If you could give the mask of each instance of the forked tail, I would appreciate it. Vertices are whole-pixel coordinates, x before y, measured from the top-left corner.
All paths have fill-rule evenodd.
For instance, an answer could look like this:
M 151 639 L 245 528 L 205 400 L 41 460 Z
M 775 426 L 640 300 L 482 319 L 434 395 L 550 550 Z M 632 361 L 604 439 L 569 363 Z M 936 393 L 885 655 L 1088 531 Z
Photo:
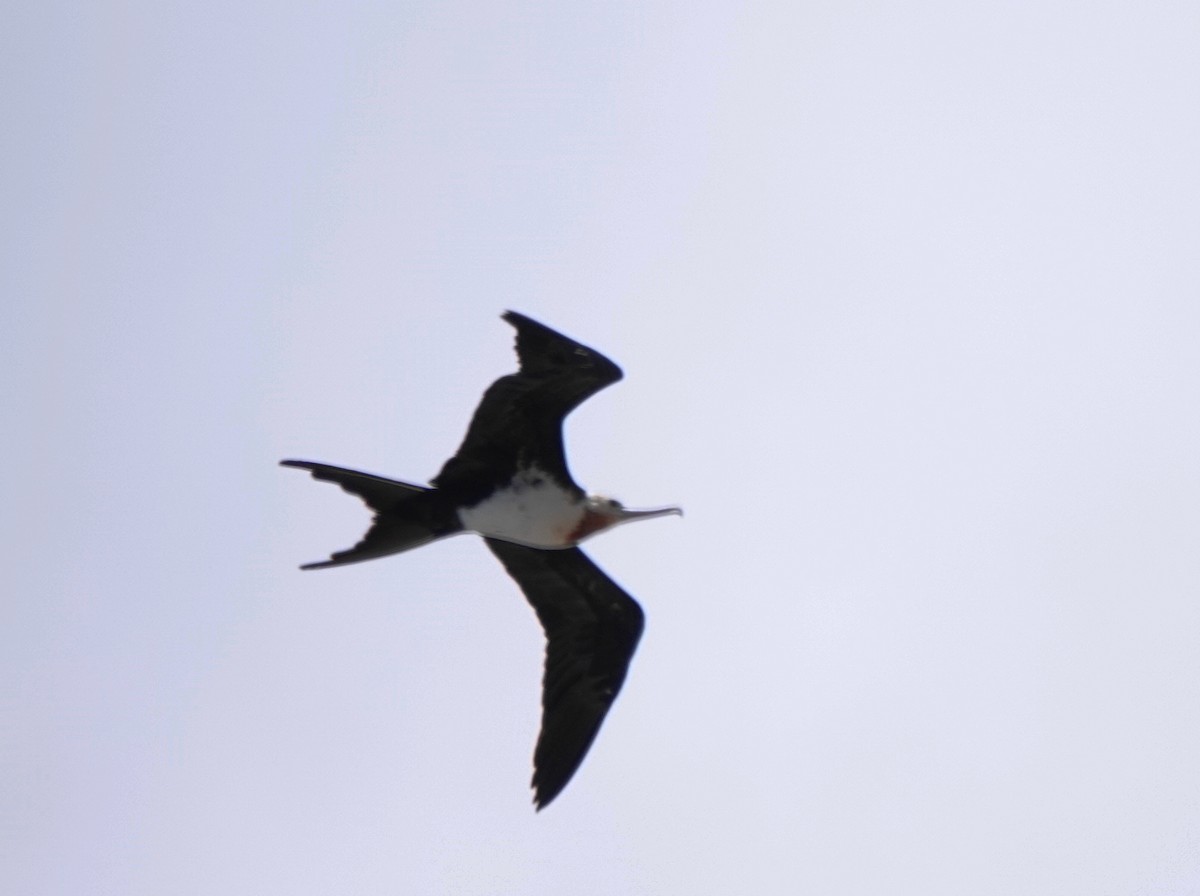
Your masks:
M 315 479 L 336 483 L 346 491 L 362 499 L 375 513 L 373 524 L 360 542 L 351 548 L 333 553 L 329 560 L 302 565 L 301 569 L 318 569 L 355 563 L 409 550 L 462 530 L 456 512 L 436 489 L 384 478 L 379 476 L 321 463 L 297 460 L 283 460 L 280 465 L 309 470 Z

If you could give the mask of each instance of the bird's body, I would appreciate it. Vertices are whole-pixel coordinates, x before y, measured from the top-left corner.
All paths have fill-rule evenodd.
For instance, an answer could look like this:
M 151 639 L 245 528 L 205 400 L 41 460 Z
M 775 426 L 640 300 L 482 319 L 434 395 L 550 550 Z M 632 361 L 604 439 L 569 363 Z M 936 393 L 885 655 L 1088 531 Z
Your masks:
M 547 633 L 542 728 L 535 751 L 533 783 L 537 808 L 543 808 L 560 792 L 580 765 L 620 687 L 642 631 L 643 615 L 637 603 L 606 576 L 576 547 L 585 538 L 619 523 L 680 512 L 678 508 L 634 512 L 609 499 L 588 495 L 572 480 L 564 457 L 561 431 L 564 417 L 586 398 L 622 377 L 620 369 L 603 355 L 511 310 L 503 318 L 517 329 L 518 372 L 498 379 L 485 393 L 461 446 L 428 488 L 316 462 L 287 460 L 282 464 L 309 470 L 316 479 L 334 482 L 361 498 L 375 513 L 374 523 L 359 544 L 303 569 L 345 565 L 405 551 L 460 532 L 478 532 L 523 590 Z
M 586 518 L 585 501 L 554 483 L 546 472 L 534 465 L 516 471 L 511 481 L 475 505 L 459 508 L 457 516 L 465 529 L 482 535 L 542 549 L 559 549 L 577 544 L 582 538 L 581 528 Z

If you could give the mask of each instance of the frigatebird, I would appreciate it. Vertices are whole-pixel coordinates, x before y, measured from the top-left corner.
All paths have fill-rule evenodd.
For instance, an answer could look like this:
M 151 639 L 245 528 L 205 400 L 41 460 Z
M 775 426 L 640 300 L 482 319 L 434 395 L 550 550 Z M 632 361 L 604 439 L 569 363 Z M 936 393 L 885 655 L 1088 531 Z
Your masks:
M 461 532 L 477 532 L 523 591 L 545 631 L 547 642 L 543 683 L 541 728 L 534 751 L 534 807 L 542 809 L 560 793 L 580 766 L 621 687 L 643 629 L 644 615 L 638 603 L 599 569 L 578 547 L 584 539 L 621 523 L 683 512 L 677 507 L 634 511 L 609 498 L 586 494 L 571 477 L 564 454 L 562 431 L 563 419 L 584 400 L 623 377 L 621 369 L 605 356 L 519 313 L 508 311 L 502 316 L 515 330 L 519 372 L 501 377 L 489 387 L 476 410 L 462 444 L 427 487 L 312 461 L 284 460 L 281 465 L 309 470 L 315 479 L 332 482 L 362 499 L 375 515 L 370 529 L 357 545 L 301 569 L 336 567 L 403 552 Z

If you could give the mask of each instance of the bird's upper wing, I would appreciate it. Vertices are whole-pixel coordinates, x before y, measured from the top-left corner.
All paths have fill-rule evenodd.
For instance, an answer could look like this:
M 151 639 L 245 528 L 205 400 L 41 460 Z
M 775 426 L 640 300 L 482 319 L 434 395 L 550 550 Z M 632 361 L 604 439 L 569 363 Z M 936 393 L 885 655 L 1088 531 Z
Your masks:
M 543 808 L 564 788 L 581 764 L 622 685 L 643 629 L 644 615 L 638 603 L 611 580 L 580 549 L 540 550 L 488 538 L 487 544 L 521 588 L 537 613 L 547 638 L 542 704 L 542 725 L 535 750 L 533 784 L 537 809 Z
M 563 451 L 562 422 L 567 414 L 590 396 L 623 377 L 620 368 L 602 354 L 516 312 L 508 311 L 502 317 L 517 329 L 516 350 L 520 365 L 519 372 L 502 377 L 489 386 L 474 414 L 465 437 L 456 454 L 444 466 L 432 484 L 460 494 L 467 504 L 482 498 L 497 486 L 507 484 L 518 465 L 536 464 L 566 487 L 582 493 L 571 479 Z

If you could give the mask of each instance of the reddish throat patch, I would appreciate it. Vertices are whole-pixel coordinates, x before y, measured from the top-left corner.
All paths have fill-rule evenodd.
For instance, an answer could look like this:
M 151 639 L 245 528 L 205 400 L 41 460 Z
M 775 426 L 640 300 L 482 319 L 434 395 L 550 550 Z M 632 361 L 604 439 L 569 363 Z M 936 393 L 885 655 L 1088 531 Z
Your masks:
M 612 525 L 615 521 L 609 517 L 588 509 L 577 526 L 568 536 L 572 543 L 577 543 L 587 537 Z

